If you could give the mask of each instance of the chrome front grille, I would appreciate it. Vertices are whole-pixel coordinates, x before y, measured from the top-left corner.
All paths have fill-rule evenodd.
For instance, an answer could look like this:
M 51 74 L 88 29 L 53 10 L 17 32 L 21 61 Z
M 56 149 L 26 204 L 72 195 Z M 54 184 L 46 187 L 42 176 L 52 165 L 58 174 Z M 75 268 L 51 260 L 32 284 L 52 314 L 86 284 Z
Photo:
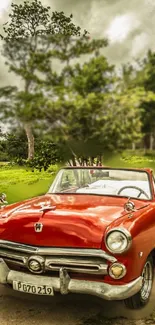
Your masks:
M 26 263 L 29 257 L 28 254 L 26 255 L 19 252 L 19 253 L 16 251 L 9 249 L 1 248 L 0 246 L 0 258 L 2 258 L 7 262 L 13 263 L 17 265 L 24 266 Z
M 64 258 L 65 257 L 61 257 L 57 258 L 54 257 L 50 258 L 46 258 L 45 263 L 45 268 L 46 270 L 55 271 L 59 271 L 62 267 L 66 269 L 69 272 L 83 273 L 94 274 L 107 274 L 107 264 L 102 259 L 102 262 L 99 258 L 98 260 L 92 258 L 92 259 L 86 257 L 82 258 L 78 257 L 71 257 L 73 258 L 68 257 Z
M 0 258 L 3 258 L 7 264 L 14 266 L 18 266 L 23 268 L 28 272 L 28 262 L 30 257 L 41 256 L 44 260 L 44 272 L 56 272 L 63 268 L 69 272 L 100 275 L 105 275 L 108 273 L 107 268 L 108 270 L 107 260 L 115 263 L 116 259 L 105 252 L 101 250 L 91 249 L 79 249 L 59 248 L 39 247 L 35 247 L 27 245 L 23 245 L 18 243 L 14 243 L 0 240 Z

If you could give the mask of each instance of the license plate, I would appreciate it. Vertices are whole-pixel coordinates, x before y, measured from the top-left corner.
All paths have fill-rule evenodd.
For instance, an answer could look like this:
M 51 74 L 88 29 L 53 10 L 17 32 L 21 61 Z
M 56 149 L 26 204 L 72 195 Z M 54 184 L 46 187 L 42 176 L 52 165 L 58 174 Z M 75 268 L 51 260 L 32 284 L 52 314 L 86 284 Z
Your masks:
M 13 289 L 17 291 L 33 294 L 40 295 L 47 295 L 52 296 L 54 295 L 54 291 L 52 287 L 44 285 L 40 285 L 40 286 L 34 284 L 26 283 L 18 281 L 13 281 Z

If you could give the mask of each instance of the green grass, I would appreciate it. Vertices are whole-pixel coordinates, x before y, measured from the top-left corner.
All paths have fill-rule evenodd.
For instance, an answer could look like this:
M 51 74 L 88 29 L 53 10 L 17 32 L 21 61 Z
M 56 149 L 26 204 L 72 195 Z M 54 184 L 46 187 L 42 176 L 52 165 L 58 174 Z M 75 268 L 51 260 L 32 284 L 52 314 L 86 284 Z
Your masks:
M 155 172 L 155 153 L 149 154 L 144 154 L 144 153 L 140 151 L 133 152 L 135 151 L 126 151 L 121 155 L 117 155 L 110 157 L 106 157 L 104 161 L 104 165 L 113 167 L 128 168 L 150 168 L 154 170 Z
M 16 166 L 11 168 L 5 166 L 5 168 L 1 167 L 0 170 L 0 192 L 5 192 L 7 196 L 7 199 L 9 203 L 17 202 L 25 199 L 44 194 L 48 191 L 49 188 L 52 183 L 54 176 L 51 172 L 41 172 L 35 171 L 33 172 Z
M 15 185 L 11 185 L 5 192 L 7 195 L 7 199 L 9 203 L 9 204 L 33 197 L 44 194 L 47 192 L 52 182 L 52 178 L 49 180 L 41 180 L 34 184 L 28 185 L 30 184 L 25 184 L 24 186 L 20 183 Z

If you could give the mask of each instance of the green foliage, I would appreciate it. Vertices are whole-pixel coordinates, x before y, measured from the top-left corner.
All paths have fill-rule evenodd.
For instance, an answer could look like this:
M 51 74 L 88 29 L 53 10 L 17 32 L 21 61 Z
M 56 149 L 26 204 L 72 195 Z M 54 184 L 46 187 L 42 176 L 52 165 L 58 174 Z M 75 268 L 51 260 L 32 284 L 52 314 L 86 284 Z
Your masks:
M 70 157 L 75 154 L 76 157 L 95 157 L 103 154 L 107 151 L 111 151 L 114 152 L 130 146 L 133 141 L 139 141 L 141 134 L 141 124 L 139 111 L 139 107 L 141 100 L 145 94 L 140 88 L 139 91 L 130 93 L 126 92 L 122 94 L 115 93 L 111 94 L 101 94 L 89 93 L 86 97 L 80 96 L 73 96 L 66 100 L 62 100 L 56 101 L 55 106 L 52 102 L 52 107 L 48 107 L 47 115 L 45 114 L 49 131 L 51 126 L 51 134 L 57 138 L 57 141 L 62 142 L 68 153 L 70 149 Z M 57 122 L 54 129 L 53 114 L 50 114 L 50 110 L 54 111 L 55 120 L 57 117 Z
M 134 140 L 135 143 L 141 139 L 141 114 L 142 110 L 141 105 L 142 101 L 146 98 L 146 91 L 142 88 L 137 88 L 129 90 L 125 89 L 118 92 L 117 87 L 118 79 L 115 72 L 114 67 L 110 65 L 105 57 L 98 55 L 82 65 L 78 64 L 74 65 L 69 65 L 61 72 L 64 79 L 64 83 L 61 87 L 57 89 L 57 97 L 55 101 L 49 99 L 45 109 L 44 117 L 47 130 L 48 137 L 52 136 L 56 143 L 62 144 L 61 149 L 61 154 L 63 151 L 63 156 L 68 160 L 76 157 L 79 162 L 81 156 L 83 161 L 90 157 L 92 162 L 95 157 L 105 154 L 108 150 L 114 152 L 130 146 Z M 152 96 L 149 92 L 148 102 Z
M 3 150 L 0 144 L 0 161 L 3 162 L 7 162 L 9 159 L 8 154 L 7 156 L 6 152 L 3 152 L 4 148 Z
M 142 68 L 143 73 L 143 77 L 141 80 L 143 83 L 144 87 L 147 92 L 152 92 L 154 95 L 150 101 L 144 100 L 143 104 L 143 108 L 144 108 L 142 116 L 143 124 L 143 132 L 146 134 L 152 133 L 155 138 L 155 86 L 154 82 L 155 78 L 155 53 L 153 53 L 150 51 L 149 51 L 146 58 L 143 63 L 143 70 Z
M 87 94 L 92 93 L 103 93 L 111 91 L 112 86 L 116 80 L 116 78 L 114 70 L 114 66 L 109 64 L 107 60 L 104 56 L 98 56 L 93 58 L 89 61 L 85 63 L 81 66 L 80 64 L 76 64 L 74 68 L 72 69 L 71 74 L 72 87 L 75 92 L 85 97 Z
M 122 79 L 118 87 L 123 87 L 127 90 L 134 90 L 138 87 L 141 87 L 145 93 L 145 96 L 142 101 L 141 106 L 144 109 L 141 112 L 142 134 L 143 132 L 144 146 L 146 147 L 150 146 L 151 150 L 153 147 L 153 142 L 155 138 L 155 86 L 154 82 L 155 74 L 155 54 L 149 50 L 146 57 L 144 60 L 137 60 L 136 64 L 136 68 L 130 64 L 123 66 L 122 71 Z
M 17 129 L 10 133 L 6 134 L 5 138 L 6 152 L 9 159 L 10 160 L 19 160 L 26 159 L 27 157 L 27 141 L 25 133 L 23 130 Z
M 50 141 L 44 140 L 41 139 L 36 136 L 35 147 L 35 157 L 31 161 L 27 160 L 27 141 L 26 136 L 23 130 L 19 128 L 5 135 L 4 134 L 0 143 L 0 148 L 2 151 L 0 157 L 1 157 L 1 161 L 10 161 L 16 163 L 21 166 L 27 166 L 32 168 L 30 169 L 38 169 L 40 172 L 42 169 L 47 170 L 49 166 L 54 165 L 64 160 L 60 149 L 57 145 Z
M 0 161 L 3 162 L 10 160 L 9 159 L 6 149 L 6 143 L 2 135 L 0 142 Z
M 33 170 L 34 168 L 40 171 L 43 169 L 44 171 L 48 170 L 49 166 L 58 164 L 59 163 L 62 161 L 62 158 L 59 151 L 58 146 L 55 146 L 57 145 L 53 143 L 48 141 L 44 141 L 37 139 L 36 144 L 36 148 L 35 152 L 36 152 L 35 156 L 32 160 L 28 161 L 27 162 L 27 166 L 31 167 Z

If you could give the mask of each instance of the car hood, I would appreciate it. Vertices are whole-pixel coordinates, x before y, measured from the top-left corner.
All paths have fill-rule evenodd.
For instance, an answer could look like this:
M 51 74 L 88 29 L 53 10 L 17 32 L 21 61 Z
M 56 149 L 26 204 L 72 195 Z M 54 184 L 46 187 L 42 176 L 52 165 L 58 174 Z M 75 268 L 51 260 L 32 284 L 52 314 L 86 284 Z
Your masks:
M 124 209 L 124 203 L 128 200 L 124 198 L 118 198 L 93 195 L 88 195 L 48 194 L 41 197 L 32 199 L 19 204 L 19 203 L 5 207 L 6 208 L 0 210 L 0 239 L 38 246 L 68 247 L 91 248 L 100 248 L 102 244 L 104 233 L 107 227 L 111 223 L 117 219 L 122 217 L 127 213 Z M 35 223 L 41 223 L 43 227 L 41 232 L 35 232 Z M 52 206 L 52 210 L 40 211 L 43 206 Z M 139 205 L 143 205 L 140 201 Z

